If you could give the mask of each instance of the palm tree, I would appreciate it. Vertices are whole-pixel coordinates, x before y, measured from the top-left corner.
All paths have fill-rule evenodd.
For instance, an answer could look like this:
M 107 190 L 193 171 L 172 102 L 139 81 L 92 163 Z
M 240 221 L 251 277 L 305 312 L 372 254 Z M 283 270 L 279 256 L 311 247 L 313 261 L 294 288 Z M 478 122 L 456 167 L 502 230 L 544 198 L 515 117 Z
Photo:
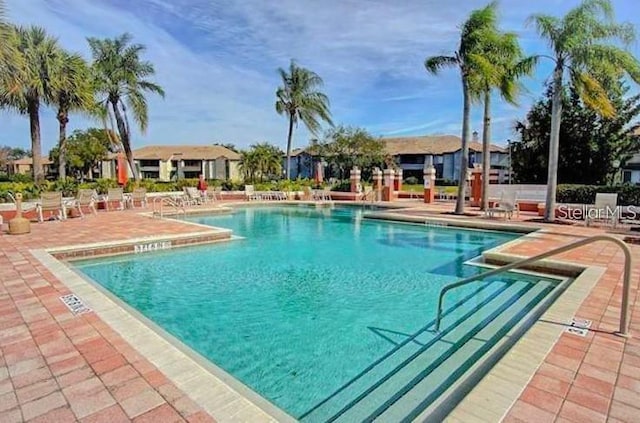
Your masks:
M 523 58 L 523 54 L 518 42 L 516 33 L 501 33 L 495 28 L 484 30 L 482 52 L 470 54 L 470 61 L 478 71 L 472 81 L 473 89 L 472 91 L 484 105 L 483 115 L 482 166 L 482 198 L 480 208 L 485 211 L 488 206 L 490 174 L 491 115 L 491 92 L 497 88 L 501 98 L 511 104 L 517 105 L 517 97 L 521 89 L 518 79 L 531 73 L 536 62 L 536 57 Z
M 550 59 L 554 64 L 552 80 L 552 105 L 548 168 L 547 190 L 544 220 L 549 221 L 555 220 L 555 201 L 557 185 L 558 156 L 562 106 L 563 80 L 566 73 L 586 105 L 607 118 L 616 114 L 606 91 L 610 83 L 626 74 L 637 83 L 640 82 L 640 64 L 626 49 L 616 46 L 614 42 L 619 41 L 626 47 L 635 40 L 635 31 L 631 24 L 619 24 L 615 22 L 612 5 L 609 0 L 584 0 L 580 5 L 571 10 L 562 18 L 541 14 L 533 15 L 529 19 L 535 26 L 540 36 L 548 42 L 553 55 L 541 55 L 540 58 Z
M 56 39 L 47 35 L 43 28 L 34 26 L 30 27 L 14 27 L 10 38 L 15 44 L 15 49 L 20 58 L 19 81 L 12 87 L 3 86 L 0 95 L 3 105 L 16 110 L 20 113 L 28 115 L 30 122 L 31 145 L 34 181 L 39 184 L 44 178 L 41 151 L 40 112 L 41 105 L 51 103 L 53 95 L 55 82 L 55 75 L 53 71 L 60 59 L 61 50 Z
M 150 92 L 164 97 L 164 90 L 158 85 L 146 79 L 155 74 L 155 69 L 152 63 L 143 60 L 139 57 L 146 49 L 144 45 L 138 44 L 130 44 L 132 39 L 131 34 L 125 33 L 113 39 L 107 39 L 87 38 L 92 53 L 93 59 L 92 69 L 96 91 L 104 96 L 99 102 L 105 110 L 110 119 L 115 118 L 120 140 L 125 151 L 133 176 L 134 180 L 138 179 L 131 147 L 131 134 L 127 112 L 127 108 L 131 109 L 133 118 L 143 133 L 147 130 L 148 122 L 148 107 L 145 93 Z
M 277 100 L 275 106 L 277 113 L 288 116 L 289 122 L 287 145 L 286 179 L 290 179 L 290 163 L 292 144 L 293 128 L 301 120 L 312 134 L 317 134 L 322 126 L 320 120 L 333 125 L 329 108 L 329 101 L 327 96 L 319 90 L 323 84 L 322 79 L 315 73 L 305 68 L 299 67 L 292 59 L 288 72 L 282 68 L 278 69 L 283 84 L 276 91 Z
M 443 68 L 456 67 L 460 70 L 463 96 L 463 114 L 461 155 L 457 200 L 455 210 L 456 215 L 464 213 L 466 179 L 469 161 L 470 123 L 470 112 L 473 95 L 472 78 L 477 71 L 474 67 L 471 58 L 471 54 L 481 52 L 483 37 L 487 32 L 496 26 L 496 3 L 494 2 L 481 9 L 473 11 L 467 21 L 463 24 L 458 49 L 450 56 L 443 55 L 428 57 L 425 61 L 425 69 L 432 74 L 438 74 Z
M 59 63 L 55 71 L 55 85 L 52 102 L 57 106 L 57 112 L 56 116 L 59 123 L 59 149 L 58 147 L 59 175 L 59 179 L 65 179 L 66 175 L 66 160 L 65 156 L 66 142 L 66 127 L 69 121 L 69 113 L 72 111 L 81 111 L 90 113 L 95 108 L 94 93 L 93 87 L 90 76 L 89 69 L 84 59 L 79 55 L 62 51 Z
M 267 143 L 262 143 L 251 146 L 256 156 L 257 166 L 260 176 L 261 182 L 265 177 L 279 176 L 282 168 L 282 153 L 280 149 Z
M 242 151 L 240 154 L 240 160 L 238 164 L 239 171 L 243 173 L 243 179 L 245 182 L 254 182 L 258 166 L 257 159 L 257 155 L 255 154 L 255 150 L 249 150 L 247 151 Z

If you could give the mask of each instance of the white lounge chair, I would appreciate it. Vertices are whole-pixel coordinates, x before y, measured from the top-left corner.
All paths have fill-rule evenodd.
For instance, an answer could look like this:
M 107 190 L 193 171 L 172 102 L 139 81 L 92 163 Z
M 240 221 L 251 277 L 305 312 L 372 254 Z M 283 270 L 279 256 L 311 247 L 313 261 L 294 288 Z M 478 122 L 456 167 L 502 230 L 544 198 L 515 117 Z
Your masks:
M 204 200 L 199 190 L 195 187 L 184 187 L 184 191 L 186 199 L 187 202 L 192 205 L 199 205 L 204 204 Z
M 488 207 L 485 213 L 488 217 L 493 218 L 496 213 L 503 213 L 505 219 L 512 219 L 514 211 L 519 215 L 519 211 L 517 201 L 517 191 L 502 191 L 500 199 L 492 207 Z
M 259 193 L 255 192 L 254 186 L 252 185 L 245 185 L 245 198 L 247 201 L 256 200 L 260 200 L 262 199 Z
M 106 196 L 104 200 L 106 205 L 106 209 L 108 212 L 113 203 L 118 203 L 118 210 L 124 210 L 126 201 L 125 196 L 124 198 L 123 188 L 109 188 Z
M 147 207 L 147 192 L 146 188 L 135 188 L 131 194 L 130 197 L 130 204 L 131 208 L 135 208 L 136 203 L 137 203 L 142 207 Z
M 218 195 L 221 189 L 221 187 L 207 187 L 207 189 L 205 193 L 205 202 L 209 202 L 209 201 L 213 202 L 218 201 L 220 200 L 219 195 Z
M 617 204 L 618 194 L 614 193 L 596 193 L 595 204 L 589 206 L 585 209 L 586 213 L 585 222 L 588 227 L 594 221 L 602 221 L 611 225 L 615 228 L 620 218 L 620 210 Z
M 94 214 L 98 214 L 95 205 L 97 195 L 94 189 L 79 189 L 76 198 L 66 205 L 69 207 L 77 210 L 81 217 L 85 217 L 84 216 L 83 208 L 88 209 Z
M 44 222 L 44 212 L 57 212 L 57 216 L 60 221 L 66 219 L 66 207 L 63 200 L 62 192 L 42 192 L 40 202 L 38 203 L 37 208 L 38 218 L 39 222 Z

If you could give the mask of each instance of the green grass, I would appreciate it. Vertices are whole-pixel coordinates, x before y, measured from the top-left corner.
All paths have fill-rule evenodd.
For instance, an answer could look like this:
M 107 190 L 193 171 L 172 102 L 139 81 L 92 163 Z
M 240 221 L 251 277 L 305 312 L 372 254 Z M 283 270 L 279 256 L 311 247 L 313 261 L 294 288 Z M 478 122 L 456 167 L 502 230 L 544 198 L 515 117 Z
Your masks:
M 424 190 L 424 188 L 422 184 L 418 184 L 414 185 L 403 184 L 402 189 L 404 191 L 420 192 L 421 194 Z M 457 186 L 436 186 L 436 190 L 444 189 L 445 192 L 449 194 L 455 194 L 457 191 Z

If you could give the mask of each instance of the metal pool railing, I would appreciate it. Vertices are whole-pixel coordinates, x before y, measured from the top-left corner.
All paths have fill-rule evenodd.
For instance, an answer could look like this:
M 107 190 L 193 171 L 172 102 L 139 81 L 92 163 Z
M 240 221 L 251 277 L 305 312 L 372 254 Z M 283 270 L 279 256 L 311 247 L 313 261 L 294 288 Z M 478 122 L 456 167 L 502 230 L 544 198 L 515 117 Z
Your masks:
M 632 262 L 631 251 L 624 241 L 608 235 L 596 235 L 540 254 L 532 257 L 520 260 L 448 285 L 443 288 L 439 295 L 437 316 L 435 326 L 436 331 L 440 331 L 440 325 L 442 317 L 442 311 L 444 296 L 449 290 L 495 275 L 528 265 L 549 257 L 566 252 L 585 245 L 601 241 L 612 242 L 621 248 L 625 256 L 625 262 L 623 278 L 622 306 L 621 308 L 620 323 L 618 335 L 625 337 L 630 337 L 629 330 L 629 307 L 631 283 L 631 274 Z

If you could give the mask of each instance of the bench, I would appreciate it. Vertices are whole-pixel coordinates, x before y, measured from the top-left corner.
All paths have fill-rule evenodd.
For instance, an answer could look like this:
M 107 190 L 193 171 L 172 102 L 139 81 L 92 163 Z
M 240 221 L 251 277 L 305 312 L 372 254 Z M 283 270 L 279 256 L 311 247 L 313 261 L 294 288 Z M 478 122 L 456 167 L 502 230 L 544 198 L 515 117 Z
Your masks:
M 539 212 L 539 204 L 545 202 L 547 185 L 519 184 L 508 185 L 500 184 L 491 184 L 489 187 L 489 201 L 490 205 L 496 202 L 500 199 L 502 192 L 517 192 L 517 206 L 519 211 Z

